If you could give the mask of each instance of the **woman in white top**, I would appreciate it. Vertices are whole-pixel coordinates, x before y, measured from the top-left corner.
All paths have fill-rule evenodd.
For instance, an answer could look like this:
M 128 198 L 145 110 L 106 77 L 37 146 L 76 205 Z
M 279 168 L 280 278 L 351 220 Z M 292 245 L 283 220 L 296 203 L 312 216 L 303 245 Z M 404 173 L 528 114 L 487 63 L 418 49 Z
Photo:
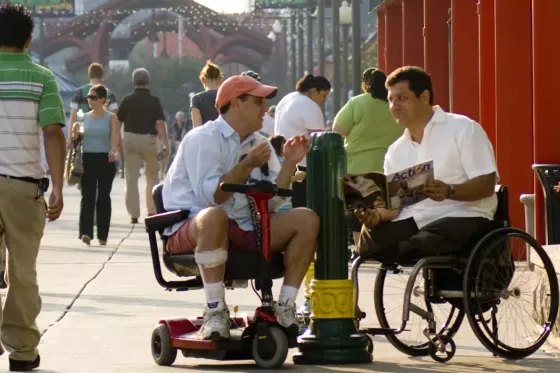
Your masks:
M 296 91 L 285 96 L 278 104 L 275 111 L 275 127 L 274 131 L 275 135 L 280 135 L 288 139 L 298 135 L 308 135 L 313 132 L 324 131 L 325 125 L 323 113 L 320 106 L 324 104 L 331 90 L 331 84 L 325 77 L 319 76 L 314 76 L 310 74 L 297 81 Z M 304 179 L 302 182 L 297 182 L 293 184 L 293 190 L 292 203 L 293 207 L 301 207 L 306 206 L 306 183 Z M 298 170 L 302 171 L 306 171 L 306 158 L 298 164 Z

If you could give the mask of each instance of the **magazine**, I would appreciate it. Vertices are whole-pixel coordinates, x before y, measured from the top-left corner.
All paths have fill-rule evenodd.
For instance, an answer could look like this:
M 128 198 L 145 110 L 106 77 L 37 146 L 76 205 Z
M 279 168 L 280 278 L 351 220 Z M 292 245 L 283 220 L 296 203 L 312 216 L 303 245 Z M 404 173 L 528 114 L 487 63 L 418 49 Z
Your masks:
M 422 201 L 428 198 L 423 191 L 425 184 L 429 181 L 434 180 L 434 172 L 433 161 L 431 160 L 414 166 L 389 175 L 385 175 L 381 173 L 372 173 L 360 175 L 347 175 L 341 178 L 342 189 L 344 197 L 345 208 L 353 210 L 359 207 L 366 208 L 371 208 L 384 207 L 388 209 L 395 209 L 407 207 Z

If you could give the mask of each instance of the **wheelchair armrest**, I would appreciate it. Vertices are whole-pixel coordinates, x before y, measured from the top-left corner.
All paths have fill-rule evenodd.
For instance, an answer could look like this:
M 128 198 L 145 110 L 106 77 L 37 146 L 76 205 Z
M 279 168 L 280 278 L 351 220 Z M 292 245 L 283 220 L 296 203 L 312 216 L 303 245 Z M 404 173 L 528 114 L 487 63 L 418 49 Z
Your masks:
M 151 216 L 145 219 L 145 225 L 148 232 L 154 232 L 171 226 L 184 220 L 188 218 L 190 211 L 188 210 L 178 210 L 170 212 L 164 213 Z

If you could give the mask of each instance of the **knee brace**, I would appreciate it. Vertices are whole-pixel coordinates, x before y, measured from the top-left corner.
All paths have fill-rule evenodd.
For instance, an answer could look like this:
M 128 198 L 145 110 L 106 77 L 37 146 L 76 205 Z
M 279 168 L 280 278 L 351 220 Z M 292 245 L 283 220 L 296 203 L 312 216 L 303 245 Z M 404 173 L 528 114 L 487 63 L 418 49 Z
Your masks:
M 228 251 L 220 248 L 215 250 L 198 252 L 200 251 L 195 251 L 195 260 L 197 264 L 204 268 L 214 268 L 226 263 L 228 256 Z

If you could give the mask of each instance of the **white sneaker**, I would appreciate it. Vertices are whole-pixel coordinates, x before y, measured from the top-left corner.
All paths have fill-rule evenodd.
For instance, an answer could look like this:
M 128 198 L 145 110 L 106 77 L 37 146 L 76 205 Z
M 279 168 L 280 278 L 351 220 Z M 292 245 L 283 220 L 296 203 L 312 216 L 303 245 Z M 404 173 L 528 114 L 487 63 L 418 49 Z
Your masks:
M 230 315 L 229 310 L 224 301 L 211 304 L 206 304 L 204 308 L 204 321 L 199 333 L 201 338 L 207 340 L 213 340 L 230 339 Z
M 288 300 L 287 304 L 280 303 L 282 302 L 277 302 L 275 306 L 275 313 L 279 324 L 287 329 L 293 325 L 298 326 L 298 320 L 296 316 L 296 306 L 294 301 Z

